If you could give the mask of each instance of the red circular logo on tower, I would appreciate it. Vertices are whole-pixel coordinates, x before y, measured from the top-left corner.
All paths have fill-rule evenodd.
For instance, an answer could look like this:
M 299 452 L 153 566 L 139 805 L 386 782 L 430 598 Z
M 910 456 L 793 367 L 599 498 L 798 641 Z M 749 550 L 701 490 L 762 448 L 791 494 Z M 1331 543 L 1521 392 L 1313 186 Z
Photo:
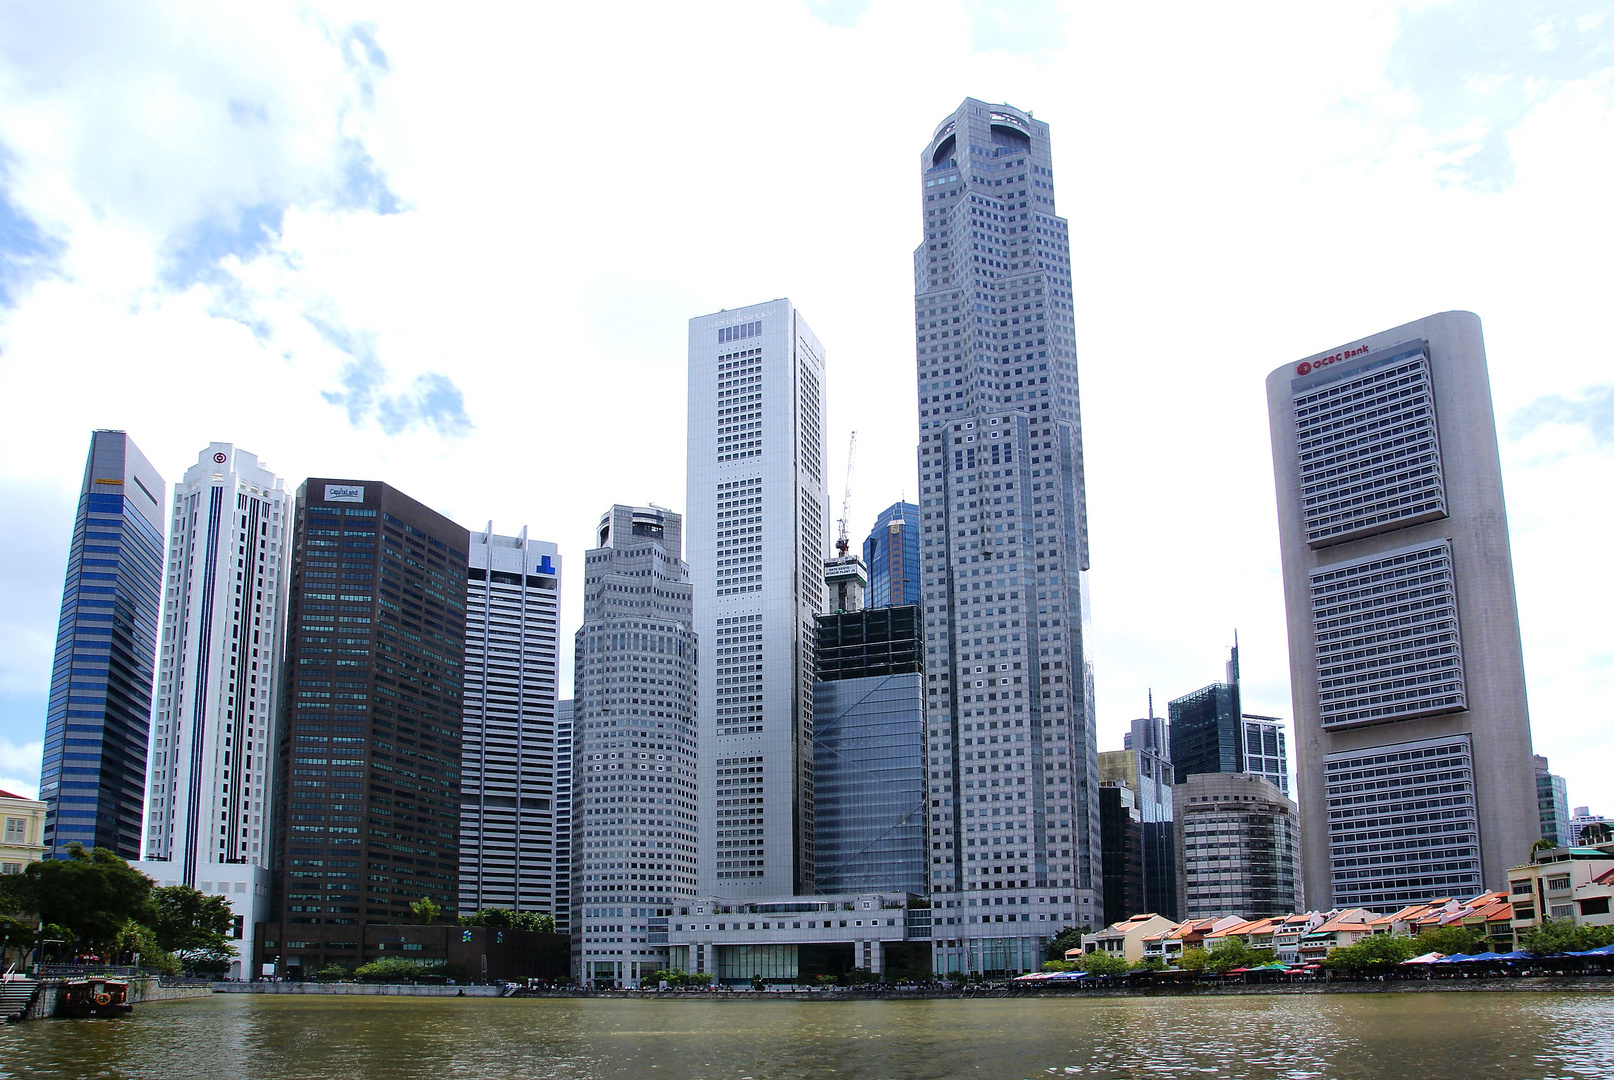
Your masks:
M 213 460 L 217 463 L 223 464 L 227 459 L 227 455 L 221 452 L 219 452 L 214 454 Z
M 1296 367 L 1297 375 L 1302 376 L 1309 374 L 1312 370 L 1313 365 L 1309 362 L 1302 362 Z

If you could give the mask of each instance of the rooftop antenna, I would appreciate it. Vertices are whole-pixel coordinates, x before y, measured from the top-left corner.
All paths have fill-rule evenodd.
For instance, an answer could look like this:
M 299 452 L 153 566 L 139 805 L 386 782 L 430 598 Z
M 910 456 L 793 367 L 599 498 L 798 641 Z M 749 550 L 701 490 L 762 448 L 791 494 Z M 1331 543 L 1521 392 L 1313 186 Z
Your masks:
M 1153 714 L 1152 697 L 1152 687 L 1148 689 L 1148 718 L 1152 720 L 1154 718 Z
M 839 557 L 846 557 L 849 550 L 848 523 L 851 488 L 856 442 L 856 434 L 855 430 L 850 433 L 845 485 L 837 538 L 835 545 Z

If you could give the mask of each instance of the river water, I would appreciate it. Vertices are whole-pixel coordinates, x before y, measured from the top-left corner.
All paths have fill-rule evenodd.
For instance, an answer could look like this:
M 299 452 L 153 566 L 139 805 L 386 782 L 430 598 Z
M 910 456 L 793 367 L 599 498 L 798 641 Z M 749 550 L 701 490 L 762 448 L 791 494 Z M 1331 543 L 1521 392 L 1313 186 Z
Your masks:
M 709 1080 L 977 1078 L 984 1080 L 1155 1078 L 1182 1080 L 1413 1078 L 1417 1080 L 1614 1077 L 1614 993 L 1471 992 L 1255 996 L 884 1001 L 628 1001 L 593 999 L 462 999 L 229 995 L 141 1005 L 121 1019 L 31 1022 L 0 1027 L 0 1080 L 123 1080 L 506 1080 L 510 1078 Z

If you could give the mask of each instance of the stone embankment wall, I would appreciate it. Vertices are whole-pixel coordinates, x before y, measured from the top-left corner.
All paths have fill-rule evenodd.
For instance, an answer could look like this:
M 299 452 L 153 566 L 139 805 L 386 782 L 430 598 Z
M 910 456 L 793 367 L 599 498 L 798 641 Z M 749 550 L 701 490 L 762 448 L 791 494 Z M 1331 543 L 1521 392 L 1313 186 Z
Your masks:
M 156 977 L 144 978 L 128 978 L 130 990 L 130 1001 L 137 1006 L 146 1003 L 210 996 L 212 989 L 206 985 L 174 986 L 162 986 Z M 65 991 L 65 980 L 59 979 L 43 980 L 33 1003 L 22 1018 L 28 1020 L 53 1018 L 57 1016 Z
M 486 985 L 466 985 L 462 986 L 344 983 L 269 982 L 260 981 L 220 983 L 214 985 L 213 992 L 224 993 L 389 996 L 463 997 L 498 997 L 501 993 L 501 987 Z

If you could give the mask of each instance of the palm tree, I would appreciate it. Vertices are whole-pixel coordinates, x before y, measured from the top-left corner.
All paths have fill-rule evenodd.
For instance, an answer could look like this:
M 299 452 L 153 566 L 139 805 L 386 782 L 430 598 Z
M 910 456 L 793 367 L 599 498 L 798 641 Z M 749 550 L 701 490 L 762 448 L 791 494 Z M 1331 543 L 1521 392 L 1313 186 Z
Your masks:
M 1535 862 L 1540 852 L 1554 849 L 1558 847 L 1558 843 L 1554 840 L 1546 838 L 1542 838 L 1535 841 L 1532 845 L 1530 851 L 1530 858 L 1531 862 Z

